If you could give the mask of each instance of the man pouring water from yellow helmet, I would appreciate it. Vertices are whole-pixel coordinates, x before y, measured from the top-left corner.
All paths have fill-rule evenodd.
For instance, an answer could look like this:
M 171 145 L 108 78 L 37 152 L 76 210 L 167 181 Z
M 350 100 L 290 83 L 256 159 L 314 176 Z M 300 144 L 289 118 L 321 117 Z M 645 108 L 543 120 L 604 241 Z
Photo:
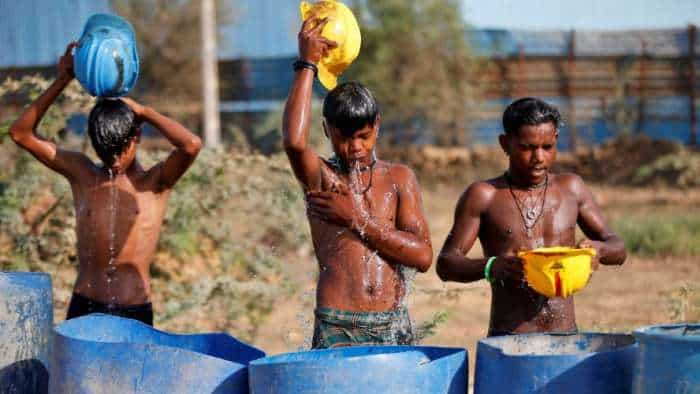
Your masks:
M 375 146 L 381 121 L 378 104 L 369 90 L 357 82 L 336 85 L 323 100 L 323 128 L 332 145 L 334 154 L 331 158 L 321 158 L 308 143 L 311 120 L 311 103 L 313 82 L 320 66 L 333 70 L 332 65 L 322 62 L 331 51 L 347 49 L 345 42 L 334 42 L 325 37 L 325 28 L 338 21 L 332 12 L 323 18 L 312 10 L 299 32 L 299 60 L 294 64 L 295 76 L 285 109 L 283 124 L 284 147 L 296 177 L 306 193 L 307 211 L 315 251 L 319 264 L 313 348 L 382 344 L 408 344 L 412 342 L 412 328 L 404 300 L 409 279 L 417 271 L 424 272 L 431 266 L 432 250 L 417 180 L 408 167 L 376 159 Z M 320 2 L 324 6 L 343 6 L 335 2 Z

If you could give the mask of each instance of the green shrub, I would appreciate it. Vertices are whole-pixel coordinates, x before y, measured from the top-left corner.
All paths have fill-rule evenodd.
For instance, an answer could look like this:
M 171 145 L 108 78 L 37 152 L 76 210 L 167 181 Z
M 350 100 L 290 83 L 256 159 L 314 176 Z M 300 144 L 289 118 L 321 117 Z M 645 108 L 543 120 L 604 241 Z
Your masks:
M 651 214 L 647 216 L 629 216 L 613 223 L 613 227 L 625 242 L 627 250 L 633 254 L 648 256 L 668 255 L 673 256 L 700 256 L 700 215 L 662 214 Z

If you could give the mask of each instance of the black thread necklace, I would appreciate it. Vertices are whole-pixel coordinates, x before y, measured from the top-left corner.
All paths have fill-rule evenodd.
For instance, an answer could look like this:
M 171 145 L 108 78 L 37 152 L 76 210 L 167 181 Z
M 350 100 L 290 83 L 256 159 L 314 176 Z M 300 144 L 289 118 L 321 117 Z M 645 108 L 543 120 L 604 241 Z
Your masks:
M 539 213 L 535 213 L 536 201 L 535 202 L 535 207 L 528 209 L 525 214 L 525 204 L 519 201 L 513 189 L 513 183 L 510 175 L 507 171 L 504 175 L 508 184 L 510 193 L 518 210 L 528 237 L 532 237 L 532 230 L 537 224 L 544 213 L 544 209 L 548 187 L 548 175 L 545 175 L 545 180 L 543 184 L 537 185 L 532 187 L 528 187 L 529 192 L 530 191 L 544 187 L 544 190 L 542 196 L 542 201 Z
M 365 189 L 357 194 L 364 194 L 372 187 L 374 167 L 376 163 L 376 159 L 373 152 L 373 158 L 370 164 L 366 166 L 358 168 L 358 172 L 361 173 L 369 170 L 369 180 L 367 185 Z M 339 157 L 335 155 L 328 159 L 328 163 L 335 169 L 340 172 L 349 175 L 351 170 Z M 361 178 L 360 181 L 361 184 Z

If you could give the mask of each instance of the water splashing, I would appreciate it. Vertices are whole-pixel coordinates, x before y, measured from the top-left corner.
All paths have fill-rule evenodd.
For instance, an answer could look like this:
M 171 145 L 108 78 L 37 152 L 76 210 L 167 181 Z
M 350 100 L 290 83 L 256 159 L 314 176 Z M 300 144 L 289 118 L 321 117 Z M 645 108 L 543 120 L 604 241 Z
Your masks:
M 311 349 L 314 329 L 314 322 L 315 318 L 314 313 L 310 313 L 311 308 L 302 308 L 296 315 L 296 319 L 301 332 L 302 343 L 297 348 L 298 351 L 306 351 Z M 303 292 L 302 299 L 305 300 L 310 300 L 314 299 L 315 289 L 308 289 Z
M 412 292 L 413 288 L 413 281 L 415 280 L 417 271 L 415 268 L 399 265 L 399 279 L 403 284 L 403 293 L 399 301 L 397 310 L 408 310 L 408 299 Z M 401 344 L 407 341 L 412 343 L 415 339 L 416 333 L 413 333 L 413 338 L 406 338 L 407 335 L 410 335 L 410 331 L 411 327 L 416 327 L 416 322 L 409 316 L 409 321 L 407 322 L 400 318 L 391 322 L 391 329 L 392 341 L 397 344 Z M 407 323 L 410 327 L 405 327 Z
M 109 240 L 109 257 L 107 269 L 107 293 L 109 300 L 109 306 L 113 308 L 116 298 L 113 294 L 112 289 L 112 284 L 116 271 L 115 261 L 116 253 L 115 248 L 116 226 L 116 214 L 118 202 L 118 194 L 115 179 L 114 171 L 110 168 L 108 170 L 110 193 L 110 201 L 109 212 L 110 216 L 109 223 L 109 229 L 110 233 Z
M 355 162 L 349 173 L 351 194 L 354 201 L 355 205 L 359 210 L 360 215 L 359 232 L 362 239 L 365 235 L 365 230 L 370 218 L 369 213 L 366 206 L 364 193 L 368 191 L 372 184 L 367 185 L 366 190 L 362 185 L 361 173 L 362 173 L 359 162 Z
M 404 308 L 408 308 L 408 297 L 412 294 L 414 281 L 417 274 L 417 269 L 403 265 L 399 266 L 399 275 L 402 281 L 403 281 L 404 291 L 399 303 L 399 307 Z

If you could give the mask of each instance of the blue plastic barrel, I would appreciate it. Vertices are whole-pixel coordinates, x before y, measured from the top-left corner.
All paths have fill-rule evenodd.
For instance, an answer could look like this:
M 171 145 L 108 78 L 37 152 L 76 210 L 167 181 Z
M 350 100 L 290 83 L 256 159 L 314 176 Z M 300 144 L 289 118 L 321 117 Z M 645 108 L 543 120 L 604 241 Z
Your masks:
M 639 344 L 639 355 L 634 374 L 634 394 L 669 393 L 700 394 L 700 323 L 694 324 L 659 325 L 646 327 L 636 330 L 634 334 Z
M 249 369 L 251 394 L 295 394 L 352 393 L 365 394 L 376 393 L 465 394 L 467 389 L 467 354 L 464 349 L 452 348 L 405 346 L 390 346 L 366 347 L 349 347 L 284 354 L 261 359 L 251 362 Z
M 241 342 L 226 334 L 179 335 L 162 332 L 135 320 L 100 314 L 94 314 L 64 322 L 55 328 L 54 347 L 50 384 L 51 393 L 106 393 L 248 393 L 247 365 L 250 361 L 264 356 L 263 352 Z
M 0 393 L 48 393 L 49 369 L 53 320 L 51 279 L 48 274 L 19 272 L 0 272 Z
M 475 376 L 475 394 L 528 393 L 607 394 L 621 394 L 631 392 L 633 372 L 637 349 L 633 335 L 616 334 L 582 333 L 569 335 L 551 334 L 529 334 L 495 337 L 479 340 L 477 347 L 477 356 Z

